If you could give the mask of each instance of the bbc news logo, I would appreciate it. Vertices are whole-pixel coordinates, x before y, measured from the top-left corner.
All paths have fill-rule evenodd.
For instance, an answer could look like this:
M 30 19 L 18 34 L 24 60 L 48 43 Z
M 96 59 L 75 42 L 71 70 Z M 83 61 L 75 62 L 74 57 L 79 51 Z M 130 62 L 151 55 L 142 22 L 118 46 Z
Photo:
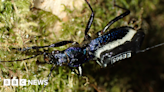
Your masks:
M 4 79 L 3 84 L 5 86 L 20 86 L 33 85 L 47 85 L 48 84 L 48 80 L 33 80 L 19 79 L 20 80 L 16 79 Z

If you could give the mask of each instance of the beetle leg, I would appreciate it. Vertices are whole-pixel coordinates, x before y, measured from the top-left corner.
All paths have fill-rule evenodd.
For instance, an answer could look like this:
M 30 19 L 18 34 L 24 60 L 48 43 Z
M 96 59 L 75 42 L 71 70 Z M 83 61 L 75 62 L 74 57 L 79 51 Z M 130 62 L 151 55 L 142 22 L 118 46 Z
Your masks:
M 80 64 L 79 67 L 77 67 L 75 70 L 73 67 L 72 72 L 74 73 L 80 77 L 82 76 L 82 68 Z M 76 69 L 78 69 L 76 70 Z M 77 71 L 78 70 L 78 71 Z
M 78 68 L 79 74 L 80 78 L 82 75 L 82 68 L 80 64 Z
M 102 65 L 100 61 L 100 58 L 99 57 L 96 61 L 101 67 Z
M 87 34 L 90 28 L 94 18 L 94 14 L 93 10 L 91 6 L 87 0 L 85 0 L 89 7 L 92 13 L 93 14 L 91 14 L 86 27 L 85 31 L 85 35 L 84 40 L 87 40 L 91 38 L 88 34 Z
M 115 4 L 115 0 L 114 1 L 114 6 L 120 8 L 127 11 L 125 11 L 125 12 L 120 15 L 116 17 L 107 24 L 101 32 L 102 35 L 112 24 L 126 16 L 130 14 L 130 11 L 127 9 L 119 6 Z
M 50 77 L 51 77 L 51 74 L 53 70 L 55 67 L 55 65 L 53 65 L 50 70 L 50 72 L 48 76 L 47 82 L 48 82 Z M 45 84 L 44 87 L 42 90 L 42 92 L 43 92 L 46 86 Z

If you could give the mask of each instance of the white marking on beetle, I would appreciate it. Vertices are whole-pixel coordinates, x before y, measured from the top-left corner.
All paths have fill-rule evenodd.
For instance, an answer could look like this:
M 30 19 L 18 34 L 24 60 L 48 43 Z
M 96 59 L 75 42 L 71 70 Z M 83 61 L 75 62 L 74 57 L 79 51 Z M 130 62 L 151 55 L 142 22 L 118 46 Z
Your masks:
M 114 41 L 110 42 L 107 44 L 96 50 L 95 53 L 94 53 L 97 58 L 100 58 L 100 54 L 105 51 L 108 50 L 110 50 L 118 46 L 123 44 L 127 41 L 131 41 L 131 40 L 137 31 L 136 31 L 132 29 L 130 29 L 128 33 L 121 39 L 118 39 Z

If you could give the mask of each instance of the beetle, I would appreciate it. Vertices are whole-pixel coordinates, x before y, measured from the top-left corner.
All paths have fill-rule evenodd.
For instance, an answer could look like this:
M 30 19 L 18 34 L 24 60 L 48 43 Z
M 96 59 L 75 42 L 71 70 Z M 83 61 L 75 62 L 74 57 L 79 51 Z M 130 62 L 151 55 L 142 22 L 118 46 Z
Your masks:
M 44 57 L 44 61 L 48 63 L 53 65 L 51 69 L 48 77 L 48 81 L 53 70 L 56 66 L 61 66 L 66 65 L 70 67 L 73 67 L 78 68 L 79 73 L 78 74 L 80 77 L 82 74 L 82 69 L 81 67 L 83 63 L 93 60 L 97 61 L 98 64 L 102 67 L 107 67 L 108 64 L 112 64 L 116 62 L 120 61 L 124 59 L 129 58 L 138 53 L 147 51 L 147 50 L 160 46 L 164 45 L 164 43 L 159 44 L 151 47 L 149 47 L 143 50 L 140 50 L 141 45 L 143 41 L 145 35 L 144 32 L 134 30 L 134 28 L 126 26 L 112 29 L 111 30 L 106 32 L 107 29 L 114 23 L 126 16 L 130 14 L 129 10 L 119 6 L 117 6 L 114 0 L 114 6 L 122 9 L 126 11 L 112 20 L 104 27 L 104 29 L 96 33 L 97 38 L 93 38 L 88 35 L 88 32 L 92 24 L 94 18 L 94 14 L 93 10 L 91 6 L 87 0 L 85 0 L 91 11 L 92 12 L 89 19 L 85 30 L 85 35 L 84 40 L 80 45 L 78 42 L 72 41 L 63 41 L 55 43 L 50 45 L 44 46 L 35 46 L 23 48 L 12 48 L 20 51 L 24 51 L 32 49 L 49 48 L 55 47 L 59 47 L 67 44 L 72 43 L 72 46 L 62 51 L 56 50 L 53 51 L 49 53 L 45 52 L 41 52 L 31 57 L 23 59 L 13 61 L 21 61 L 30 59 L 38 56 L 39 55 L 43 55 Z M 12 61 L 6 61 L 9 62 L 14 62 Z M 3 62 L 7 62 L 5 61 L 0 61 Z

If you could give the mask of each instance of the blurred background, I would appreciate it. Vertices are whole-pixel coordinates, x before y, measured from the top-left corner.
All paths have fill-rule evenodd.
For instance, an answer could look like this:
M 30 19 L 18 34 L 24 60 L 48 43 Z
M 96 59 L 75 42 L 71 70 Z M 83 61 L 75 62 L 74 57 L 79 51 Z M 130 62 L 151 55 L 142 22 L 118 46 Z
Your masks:
M 88 20 L 90 16 L 91 12 L 88 7 L 84 0 L 78 0 L 80 2 L 76 2 L 77 0 L 73 0 L 68 3 L 72 3 L 68 5 L 65 3 L 58 3 L 62 6 L 53 5 L 53 0 L 46 1 L 42 0 L 41 1 L 37 0 L 31 1 L 33 0 L 1 0 L 0 3 L 0 59 L 1 61 L 6 60 L 4 61 L 26 58 L 32 56 L 33 54 L 37 54 L 37 50 L 31 50 L 23 52 L 10 49 L 13 48 L 20 48 L 32 46 L 42 46 L 65 40 L 73 40 L 82 43 L 84 36 L 84 31 Z M 163 49 L 164 51 L 164 46 L 152 49 L 143 53 L 139 53 L 131 58 L 118 62 L 106 68 L 102 68 L 94 61 L 90 61 L 84 64 L 83 65 L 83 77 L 79 77 L 75 74 L 72 74 L 70 68 L 66 66 L 60 67 L 56 67 L 53 72 L 50 79 L 49 83 L 44 91 L 47 92 L 115 92 L 164 92 L 164 56 Z M 164 42 L 164 11 L 163 0 L 116 0 L 117 5 L 127 8 L 131 11 L 130 15 L 129 15 L 115 23 L 108 29 L 124 26 L 129 26 L 134 27 L 137 31 L 139 30 L 144 31 L 146 35 L 143 43 L 141 49 L 142 49 Z M 35 61 L 43 61 L 43 57 L 42 55 L 35 58 L 21 62 L 0 62 L 0 91 L 11 91 L 22 92 L 26 91 L 33 92 L 31 91 L 37 92 L 43 90 L 43 85 L 38 85 L 16 86 L 3 86 L 3 79 L 11 79 L 15 78 L 20 79 L 26 79 L 30 80 L 41 79 L 39 80 L 47 79 L 50 69 L 52 65 L 46 64 L 40 64 Z M 95 13 L 95 18 L 89 33 L 92 37 L 97 32 L 103 29 L 108 22 L 117 16 L 123 13 L 125 11 L 113 6 L 113 0 L 88 0 L 90 3 Z M 72 45 L 61 46 L 63 47 L 46 49 L 48 53 L 54 50 L 63 50 Z M 58 14 L 55 14 L 54 11 L 58 7 L 62 8 Z M 52 7 L 46 8 L 49 4 Z M 43 9 L 40 5 L 39 4 L 43 5 Z M 43 49 L 39 50 L 43 52 Z M 43 4 L 47 3 L 47 5 Z M 64 12 L 64 14 L 60 12 Z

